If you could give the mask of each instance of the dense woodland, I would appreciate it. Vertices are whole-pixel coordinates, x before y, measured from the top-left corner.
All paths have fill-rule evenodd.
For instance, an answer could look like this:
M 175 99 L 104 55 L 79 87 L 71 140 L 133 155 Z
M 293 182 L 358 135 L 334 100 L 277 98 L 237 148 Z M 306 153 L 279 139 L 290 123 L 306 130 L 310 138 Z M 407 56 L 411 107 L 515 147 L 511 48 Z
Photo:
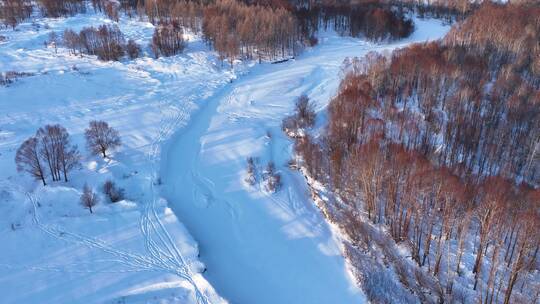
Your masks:
M 421 302 L 536 303 L 539 299 L 538 282 L 540 234 L 538 229 L 540 222 L 540 47 L 540 7 L 530 6 L 484 4 L 468 18 L 454 26 L 443 41 L 415 45 L 396 51 L 389 57 L 373 53 L 362 59 L 349 60 L 345 65 L 346 76 L 342 81 L 338 92 L 329 105 L 329 123 L 321 137 L 299 136 L 296 141 L 296 150 L 309 175 L 332 190 L 338 200 L 326 207 L 326 215 L 339 225 L 352 241 L 352 255 L 367 249 L 378 238 L 370 237 L 366 224 L 386 227 L 388 235 L 395 243 L 407 246 L 412 259 L 421 271 L 412 281 L 410 275 L 400 275 L 400 280 Z M 404 273 L 407 264 L 400 260 L 392 262 L 398 273 Z M 463 256 L 474 256 L 474 263 L 466 268 Z M 296 125 L 286 120 L 283 127 L 289 131 Z M 386 302 L 377 295 L 372 295 L 374 301 Z M 467 283 L 466 273 L 473 282 Z M 430 295 L 423 294 L 426 289 L 431 291 Z

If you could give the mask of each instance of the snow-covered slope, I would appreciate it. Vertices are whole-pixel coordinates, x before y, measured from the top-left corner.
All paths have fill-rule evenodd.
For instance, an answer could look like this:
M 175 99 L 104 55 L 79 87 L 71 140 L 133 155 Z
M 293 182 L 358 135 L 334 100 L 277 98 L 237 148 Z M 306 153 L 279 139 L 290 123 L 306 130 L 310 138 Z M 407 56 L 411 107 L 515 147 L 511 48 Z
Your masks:
M 34 24 L 21 24 L 16 31 L 1 29 L 0 34 L 8 39 L 0 44 L 0 71 L 28 72 L 35 75 L 20 79 L 9 86 L 0 86 L 0 272 L 1 303 L 103 303 L 165 302 L 196 303 L 198 289 L 212 303 L 224 302 L 199 273 L 205 268 L 198 260 L 197 244 L 153 188 L 160 181 L 155 174 L 159 156 L 160 143 L 177 129 L 187 124 L 191 113 L 211 95 L 235 77 L 234 72 L 222 69 L 197 36 L 191 36 L 185 55 L 156 60 L 146 57 L 134 61 L 102 62 L 93 57 L 71 55 L 61 47 L 56 55 L 54 48 L 43 46 L 51 31 L 61 32 L 66 28 L 80 29 L 84 26 L 108 23 L 108 19 L 98 14 L 85 14 L 69 18 L 37 20 Z M 83 153 L 83 168 L 74 172 L 69 183 L 57 183 L 43 188 L 15 169 L 14 156 L 18 145 L 42 126 L 57 122 L 65 126 Z M 119 131 L 123 142 L 122 148 L 108 160 L 90 156 L 85 152 L 83 133 L 89 122 L 95 119 L 104 120 Z M 82 185 L 87 183 L 98 191 L 105 179 L 111 179 L 125 189 L 128 200 L 114 204 L 105 203 L 104 195 L 92 215 L 78 203 Z M 152 24 L 123 18 L 118 25 L 128 38 L 133 38 L 146 48 L 153 31 Z
M 347 270 L 346 264 L 341 256 L 340 242 L 311 201 L 303 179 L 300 175 L 287 169 L 287 162 L 291 156 L 291 143 L 280 130 L 281 120 L 291 112 L 296 98 L 305 92 L 316 104 L 318 109 L 324 109 L 331 96 L 335 93 L 339 82 L 340 67 L 346 57 L 360 56 L 372 50 L 388 50 L 411 43 L 442 37 L 449 28 L 436 21 L 416 20 L 417 30 L 410 39 L 393 44 L 375 45 L 356 39 L 340 37 L 330 33 L 320 39 L 320 45 L 306 52 L 295 60 L 279 64 L 264 64 L 253 68 L 249 74 L 241 78 L 210 99 L 205 107 L 195 117 L 191 124 L 177 133 L 163 151 L 161 174 L 164 185 L 164 195 L 169 201 L 172 209 L 186 225 L 199 244 L 201 259 L 209 268 L 204 275 L 221 295 L 233 303 L 362 303 L 365 297 L 356 287 Z M 247 157 L 257 158 L 259 176 L 269 160 L 274 162 L 283 179 L 283 188 L 276 194 L 268 194 L 261 183 L 253 187 L 245 184 Z

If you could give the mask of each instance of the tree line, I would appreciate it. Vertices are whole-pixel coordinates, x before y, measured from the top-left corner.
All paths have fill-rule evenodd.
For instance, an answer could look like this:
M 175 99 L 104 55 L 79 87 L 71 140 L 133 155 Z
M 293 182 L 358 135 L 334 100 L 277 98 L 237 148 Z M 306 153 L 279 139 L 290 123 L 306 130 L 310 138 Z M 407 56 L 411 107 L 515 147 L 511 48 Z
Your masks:
M 141 14 L 146 15 L 152 24 L 169 23 L 174 22 L 194 32 L 203 34 L 207 43 L 217 51 L 222 59 L 227 58 L 232 62 L 237 58 L 275 58 L 279 56 L 293 55 L 299 39 L 297 31 L 295 17 L 286 9 L 279 7 L 265 6 L 254 3 L 250 5 L 237 0 L 198 1 L 154 0 L 149 0 L 138 6 L 137 11 Z
M 0 3 L 0 19 L 4 25 L 14 28 L 20 23 L 31 17 L 32 14 L 36 8 L 40 11 L 43 16 L 48 17 L 59 17 L 72 15 L 85 12 L 87 7 L 87 0 L 39 0 L 35 1 L 29 0 L 2 0 Z
M 123 13 L 130 17 L 146 18 L 158 27 L 151 46 L 156 57 L 168 52 L 159 50 L 160 33 L 168 38 L 179 37 L 166 48 L 182 49 L 183 41 L 179 28 L 184 28 L 204 35 L 205 39 L 219 54 L 222 59 L 227 58 L 232 62 L 237 58 L 248 59 L 272 59 L 294 56 L 303 45 L 313 45 L 317 43 L 316 35 L 319 28 L 333 26 L 341 35 L 361 36 L 371 40 L 396 39 L 408 36 L 414 28 L 413 23 L 402 9 L 394 9 L 395 5 L 374 1 L 358 4 L 351 1 L 327 1 L 323 3 L 279 0 L 260 0 L 250 1 L 228 0 L 205 1 L 171 0 L 124 0 L 120 1 L 106 0 L 63 0 L 59 1 L 41 0 L 36 3 L 28 0 L 6 0 L 4 5 L 0 6 L 0 16 L 5 24 L 14 27 L 20 22 L 30 17 L 36 4 L 45 16 L 55 17 L 66 16 L 85 11 L 89 2 L 96 11 L 103 12 L 115 21 L 119 21 L 119 15 Z M 106 60 L 116 60 L 123 55 L 126 45 L 120 32 L 112 26 L 103 25 L 97 29 L 89 28 L 78 35 L 88 35 L 91 43 L 84 41 L 83 37 L 69 36 L 75 49 L 83 50 L 89 54 L 96 54 Z M 101 41 L 105 38 L 111 38 L 107 41 Z M 92 41 L 98 42 L 103 48 Z
M 302 32 L 307 36 L 314 37 L 318 31 L 322 28 L 326 29 L 331 28 L 335 30 L 343 36 L 362 37 L 375 41 L 388 40 L 394 40 L 406 37 L 410 35 L 414 29 L 414 25 L 411 19 L 406 16 L 407 11 L 401 6 L 397 4 L 387 4 L 377 1 L 354 2 L 352 1 L 326 1 L 322 2 L 309 2 L 306 4 L 298 4 L 294 10 L 301 26 Z
M 365 222 L 386 227 L 388 236 L 393 242 L 406 245 L 415 264 L 426 279 L 409 280 L 406 275 L 400 277 L 401 283 L 420 286 L 411 289 L 422 302 L 534 303 L 539 300 L 537 271 L 539 264 L 540 184 L 540 72 L 538 68 L 540 27 L 540 7 L 484 4 L 461 23 L 455 25 L 442 41 L 415 45 L 396 51 L 389 58 L 375 53 L 345 63 L 346 76 L 328 107 L 329 121 L 324 133 L 317 138 L 297 132 L 295 147 L 301 165 L 311 177 L 323 183 L 338 197 L 326 206 L 327 216 L 339 225 L 357 247 L 366 240 Z M 307 116 L 298 114 L 284 121 L 284 130 L 308 128 L 300 118 Z M 472 271 L 471 290 L 467 290 L 467 271 Z M 467 269 L 464 256 L 474 257 L 474 263 Z M 426 288 L 432 291 L 429 297 L 421 292 Z
M 223 57 L 228 58 L 232 61 L 236 58 L 260 58 L 267 55 L 270 59 L 295 55 L 295 45 L 298 41 L 295 20 L 289 12 L 281 8 L 274 9 L 256 5 L 252 7 L 233 0 L 219 0 L 205 8 L 202 28 L 205 38 L 216 50 Z

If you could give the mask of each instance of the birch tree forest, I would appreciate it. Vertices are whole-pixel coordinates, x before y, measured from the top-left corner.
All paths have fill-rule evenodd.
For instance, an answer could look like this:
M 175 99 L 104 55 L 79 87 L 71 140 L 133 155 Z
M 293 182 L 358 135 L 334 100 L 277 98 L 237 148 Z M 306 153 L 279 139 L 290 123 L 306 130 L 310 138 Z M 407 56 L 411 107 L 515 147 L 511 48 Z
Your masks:
M 469 17 L 454 26 L 442 41 L 412 45 L 388 56 L 372 53 L 363 58 L 347 60 L 344 64 L 344 77 L 328 108 L 329 122 L 320 136 L 301 136 L 296 139 L 295 148 L 299 157 L 298 161 L 309 176 L 320 182 L 335 195 L 335 201 L 326 202 L 324 213 L 347 234 L 352 243 L 348 255 L 359 255 L 378 242 L 388 260 L 394 255 L 388 244 L 404 246 L 416 267 L 408 268 L 408 263 L 397 259 L 392 262 L 403 285 L 423 303 L 538 303 L 540 287 L 538 283 L 540 233 L 540 159 L 539 155 L 540 107 L 540 10 L 537 6 L 484 4 Z M 370 227 L 384 227 L 386 233 L 382 241 Z M 372 301 L 385 302 L 378 295 L 372 294 Z M 370 281 L 365 276 L 359 275 L 359 281 Z

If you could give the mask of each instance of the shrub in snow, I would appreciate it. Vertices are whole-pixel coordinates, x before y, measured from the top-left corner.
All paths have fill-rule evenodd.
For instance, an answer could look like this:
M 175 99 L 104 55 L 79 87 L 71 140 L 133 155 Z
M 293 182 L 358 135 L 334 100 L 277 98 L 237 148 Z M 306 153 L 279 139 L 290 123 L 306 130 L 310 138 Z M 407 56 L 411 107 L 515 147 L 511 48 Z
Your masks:
M 274 163 L 270 161 L 267 166 L 265 174 L 266 188 L 267 191 L 274 193 L 278 191 L 281 187 L 281 176 L 279 173 L 275 172 L 275 167 Z
M 12 71 L 8 71 L 6 72 L 0 72 L 0 85 L 5 86 L 6 86 L 12 83 L 18 79 L 18 78 L 31 76 L 35 75 L 32 73 L 20 72 Z
M 251 157 L 250 156 L 247 160 L 247 175 L 245 179 L 246 182 L 250 185 L 255 185 L 256 181 L 256 167 L 254 161 L 255 160 Z
M 95 192 L 86 184 L 85 183 L 83 190 L 80 200 L 81 203 L 84 207 L 89 209 L 90 213 L 93 213 L 92 207 L 94 207 L 98 202 L 98 198 Z
M 114 203 L 120 201 L 124 199 L 124 189 L 122 188 L 118 188 L 114 182 L 110 180 L 107 180 L 103 185 L 103 191 L 107 196 L 113 204 Z
M 101 154 L 105 159 L 107 150 L 114 149 L 121 145 L 121 141 L 118 132 L 103 121 L 91 121 L 88 128 L 85 131 L 86 142 L 88 150 L 94 155 Z
M 134 40 L 130 39 L 127 44 L 126 47 L 126 52 L 128 55 L 130 59 L 135 59 L 139 57 L 141 52 L 141 48 L 140 47 Z

